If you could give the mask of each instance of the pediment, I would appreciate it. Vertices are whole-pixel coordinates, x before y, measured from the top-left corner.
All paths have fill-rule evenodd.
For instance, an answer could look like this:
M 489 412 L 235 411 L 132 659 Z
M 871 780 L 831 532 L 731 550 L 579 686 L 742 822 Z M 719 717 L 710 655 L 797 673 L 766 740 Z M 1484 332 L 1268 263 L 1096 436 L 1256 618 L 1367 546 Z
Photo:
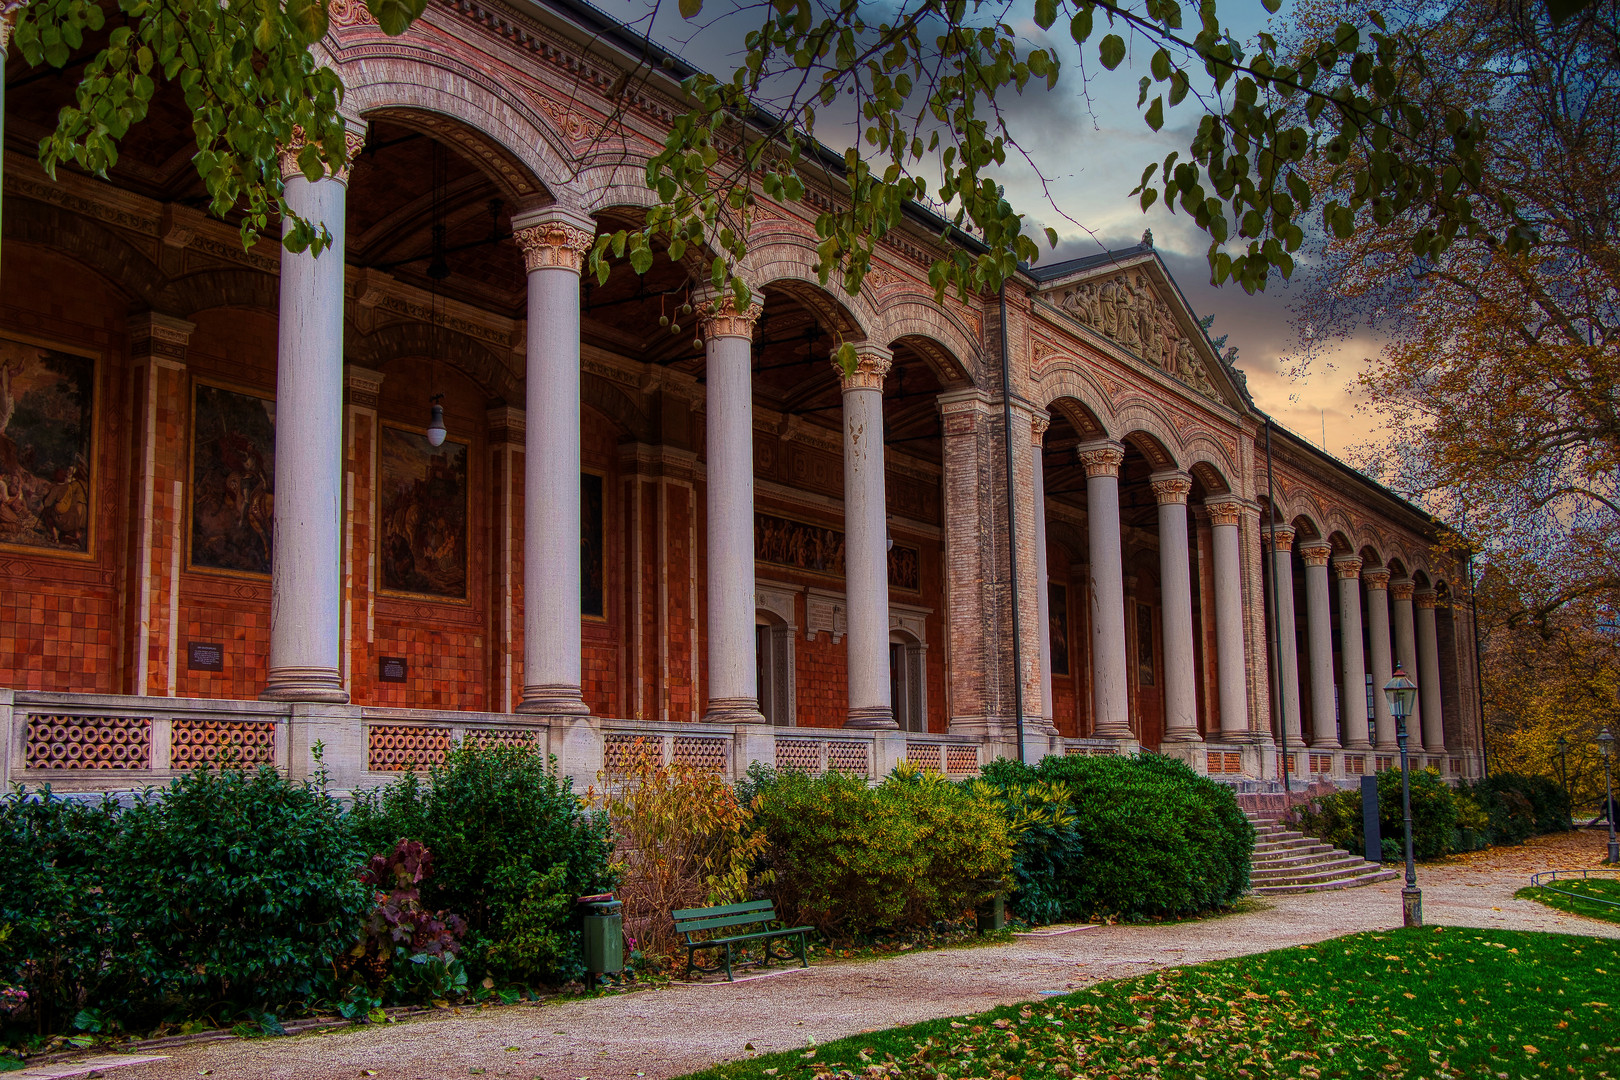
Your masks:
M 1214 401 L 1229 405 L 1235 389 L 1233 373 L 1216 357 L 1190 309 L 1168 278 L 1161 263 L 1150 252 L 1132 265 L 1107 265 L 1054 282 L 1042 292 L 1044 299 L 1096 333 Z

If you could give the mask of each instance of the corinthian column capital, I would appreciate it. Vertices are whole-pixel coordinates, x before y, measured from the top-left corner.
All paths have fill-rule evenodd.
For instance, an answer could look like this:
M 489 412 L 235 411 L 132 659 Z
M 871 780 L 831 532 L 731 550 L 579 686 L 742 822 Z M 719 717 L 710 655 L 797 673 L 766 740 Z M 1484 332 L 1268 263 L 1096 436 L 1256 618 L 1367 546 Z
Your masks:
M 1369 590 L 1386 590 L 1390 587 L 1391 572 L 1384 568 L 1363 569 L 1362 576 L 1363 581 Z
M 303 127 L 294 126 L 291 137 L 278 147 L 278 161 L 283 182 L 304 175 L 297 159 L 308 143 Z M 345 163 L 342 167 L 329 171 L 328 176 L 340 183 L 347 184 L 354 161 L 364 148 L 365 134 L 363 129 L 348 128 L 345 132 Z M 0 6 L 6 1 L 0 0 Z
M 513 220 L 513 237 L 523 252 L 526 271 L 531 272 L 542 269 L 559 268 L 581 272 L 585 257 L 595 243 L 595 223 L 587 216 L 556 207 L 551 207 L 516 215 Z
M 1276 550 L 1281 551 L 1291 551 L 1296 534 L 1293 527 L 1284 525 L 1277 525 L 1274 530 L 1268 526 L 1261 526 L 1261 537 L 1262 543 L 1270 544 L 1275 542 Z
M 0 0 L 0 57 L 6 53 L 9 43 L 13 20 L 16 15 L 26 4 L 26 0 Z
M 1416 607 L 1420 609 L 1435 609 L 1438 605 L 1438 593 L 1432 589 L 1425 589 L 1414 592 L 1413 597 Z
M 1410 577 L 1391 581 L 1389 586 L 1392 599 L 1398 602 L 1408 602 L 1413 599 L 1415 584 Z
M 1301 557 L 1307 566 L 1327 566 L 1332 555 L 1332 548 L 1330 544 L 1324 541 L 1312 541 L 1300 546 Z
M 1078 458 L 1084 467 L 1088 478 L 1094 477 L 1117 476 L 1123 463 L 1124 449 L 1119 444 L 1111 442 L 1102 442 L 1083 445 L 1077 451 Z
M 1239 524 L 1243 508 L 1241 500 L 1234 498 L 1227 498 L 1213 501 L 1206 499 L 1204 506 L 1210 517 L 1212 526 L 1235 526 Z
M 847 370 L 835 358 L 833 365 L 839 377 L 843 391 L 860 390 L 876 390 L 881 392 L 884 380 L 892 367 L 892 351 L 876 346 L 864 344 L 856 346 L 856 356 L 853 368 Z
M 757 302 L 751 303 L 744 312 L 736 309 L 734 295 L 727 293 L 699 303 L 699 318 L 701 333 L 706 341 L 729 337 L 752 338 L 755 325 L 762 312 L 762 306 Z
M 1345 555 L 1334 559 L 1332 564 L 1337 577 L 1341 580 L 1353 580 L 1361 576 L 1363 562 L 1359 556 Z
M 1050 426 L 1051 419 L 1050 414 L 1043 412 L 1036 412 L 1031 414 L 1031 424 L 1032 436 L 1035 442 L 1039 443 Z
M 1188 475 L 1178 472 L 1155 473 L 1150 479 L 1150 484 L 1159 504 L 1186 504 L 1191 488 L 1191 479 Z

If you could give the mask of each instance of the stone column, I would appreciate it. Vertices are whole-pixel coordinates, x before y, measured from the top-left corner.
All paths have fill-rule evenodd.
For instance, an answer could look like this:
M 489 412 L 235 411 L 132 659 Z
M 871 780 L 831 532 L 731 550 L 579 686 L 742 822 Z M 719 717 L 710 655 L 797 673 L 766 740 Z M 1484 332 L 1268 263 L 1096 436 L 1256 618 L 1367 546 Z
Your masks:
M 1362 579 L 1367 591 L 1367 633 L 1374 708 L 1374 734 L 1375 748 L 1380 751 L 1394 751 L 1398 749 L 1394 723 L 1383 688 L 1393 676 L 1388 595 L 1391 573 L 1385 568 L 1362 570 Z
M 1238 499 L 1223 499 L 1205 504 L 1211 520 L 1215 586 L 1216 655 L 1220 708 L 1220 738 L 1228 741 L 1247 740 L 1249 736 L 1241 557 L 1239 527 L 1242 505 Z
M 1034 540 L 1035 544 L 1041 701 L 1039 714 L 1055 733 L 1053 699 L 1050 606 L 1050 593 L 1044 477 L 1044 435 L 1050 424 L 1050 416 L 1044 412 L 1037 412 L 1031 416 L 1031 437 L 1032 489 L 1034 493 Z
M 842 388 L 844 424 L 845 548 L 847 620 L 848 728 L 895 728 L 890 678 L 886 500 L 882 385 L 893 361 L 890 351 L 871 345 L 860 345 L 853 370 L 847 372 L 835 361 Z M 748 541 L 752 545 L 752 514 Z
M 1153 474 L 1151 485 L 1158 502 L 1159 545 L 1161 568 L 1161 608 L 1164 666 L 1165 742 L 1199 742 L 1197 723 L 1190 560 L 1188 546 L 1187 501 L 1192 482 L 1186 474 L 1174 471 Z
M 709 677 L 706 723 L 766 723 L 758 707 L 755 629 L 753 432 L 752 427 L 751 340 L 761 308 L 755 303 L 745 312 L 737 312 L 730 294 L 703 303 L 702 330 L 706 342 L 707 430 L 707 598 Z
M 1124 450 L 1115 442 L 1090 443 L 1080 448 L 1079 457 L 1087 472 L 1087 506 L 1091 603 L 1094 721 L 1094 735 L 1100 738 L 1131 739 L 1127 673 L 1122 551 L 1118 483 Z
M 1004 665 L 996 628 L 997 605 L 992 602 L 992 586 L 999 580 L 994 545 L 986 542 L 988 523 L 997 519 L 993 503 L 996 489 L 990 482 L 1002 443 L 995 435 L 992 418 L 1001 414 L 984 391 L 973 388 L 942 393 L 938 398 L 943 443 L 944 569 L 946 604 L 946 706 L 952 734 L 968 734 L 1004 741 L 1014 728 L 1010 714 L 996 715 L 991 703 L 1002 698 L 999 688 L 1010 665 Z
M 1332 564 L 1339 581 L 1340 603 L 1340 622 L 1343 699 L 1341 707 L 1342 740 L 1345 748 L 1355 750 L 1370 750 L 1365 701 L 1366 669 L 1363 642 L 1360 585 L 1362 561 L 1358 556 L 1348 555 L 1336 558 Z
M 346 703 L 349 699 L 341 681 L 341 547 L 345 229 L 347 169 L 310 183 L 297 166 L 297 144 L 285 148 L 280 156 L 286 202 L 295 213 L 329 231 L 333 243 L 317 257 L 310 252 L 281 254 L 277 381 L 275 487 L 269 672 L 262 700 Z M 350 131 L 347 150 L 351 161 L 361 151 L 364 135 Z
M 1440 671 L 1435 610 L 1439 598 L 1433 589 L 1414 592 L 1416 647 L 1419 691 L 1423 729 L 1423 744 L 1430 753 L 1445 753 Z
M 1411 752 L 1423 752 L 1425 748 L 1423 736 L 1422 681 L 1416 648 L 1413 602 L 1415 584 L 1410 578 L 1391 580 L 1390 589 L 1394 642 L 1394 662 L 1408 672 L 1409 677 L 1419 684 L 1419 696 L 1413 703 L 1413 712 L 1407 719 L 1408 747 Z
M 1275 662 L 1278 666 L 1283 728 L 1291 747 L 1298 746 L 1302 741 L 1298 669 L 1296 622 L 1292 570 L 1292 546 L 1296 532 L 1289 526 L 1278 526 L 1275 530 L 1275 550 L 1271 552 L 1275 569 L 1276 641 L 1274 645 Z M 1272 543 L 1273 533 L 1270 524 L 1262 524 L 1261 535 L 1263 545 Z
M 582 697 L 580 537 L 580 275 L 584 257 L 594 241 L 594 222 L 587 216 L 554 207 L 515 216 L 514 238 L 524 253 L 527 277 L 524 497 L 524 672 L 519 712 L 554 715 L 584 715 L 590 712 Z
M 1310 746 L 1314 749 L 1329 750 L 1341 748 L 1335 723 L 1336 702 L 1332 642 L 1332 623 L 1328 563 L 1332 555 L 1332 546 L 1324 541 L 1314 541 L 1301 546 L 1301 554 L 1306 566 L 1308 640 L 1313 718 Z

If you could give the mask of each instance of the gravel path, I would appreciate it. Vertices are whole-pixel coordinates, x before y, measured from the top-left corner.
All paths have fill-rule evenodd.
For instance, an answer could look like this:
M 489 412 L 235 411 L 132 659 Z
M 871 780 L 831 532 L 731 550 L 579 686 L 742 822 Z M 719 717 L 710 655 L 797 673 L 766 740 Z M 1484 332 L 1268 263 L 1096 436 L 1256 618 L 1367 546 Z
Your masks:
M 780 1050 L 940 1016 L 957 1015 L 1159 968 L 1224 958 L 1400 924 L 1400 885 L 1399 881 L 1335 892 L 1253 899 L 1238 914 L 1172 925 L 1092 927 L 1061 936 L 1023 938 L 1004 946 L 922 953 L 892 959 L 832 964 L 729 984 L 686 986 L 557 1004 L 469 1010 L 406 1023 L 263 1041 L 227 1041 L 170 1049 L 168 1061 L 118 1068 L 113 1080 L 170 1080 L 208 1075 L 235 1080 L 335 1080 L 373 1075 L 382 1080 L 432 1080 L 473 1074 L 551 1080 L 659 1080 L 758 1051 Z M 1620 937 L 1620 926 L 1569 915 L 1512 896 L 1536 870 L 1599 865 L 1604 837 L 1588 832 L 1536 840 L 1519 848 L 1481 852 L 1419 867 L 1426 919 L 1431 924 L 1547 931 Z

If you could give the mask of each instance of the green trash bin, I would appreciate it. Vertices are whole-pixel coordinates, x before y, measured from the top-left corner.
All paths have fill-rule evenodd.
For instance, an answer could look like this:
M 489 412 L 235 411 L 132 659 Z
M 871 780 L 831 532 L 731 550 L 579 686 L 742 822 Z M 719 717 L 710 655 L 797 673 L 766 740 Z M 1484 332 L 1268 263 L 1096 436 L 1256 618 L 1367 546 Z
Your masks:
M 624 968 L 623 928 L 622 921 L 622 902 L 610 897 L 603 898 L 582 898 L 580 902 L 586 910 L 582 920 L 582 963 L 589 973 L 618 975 Z

